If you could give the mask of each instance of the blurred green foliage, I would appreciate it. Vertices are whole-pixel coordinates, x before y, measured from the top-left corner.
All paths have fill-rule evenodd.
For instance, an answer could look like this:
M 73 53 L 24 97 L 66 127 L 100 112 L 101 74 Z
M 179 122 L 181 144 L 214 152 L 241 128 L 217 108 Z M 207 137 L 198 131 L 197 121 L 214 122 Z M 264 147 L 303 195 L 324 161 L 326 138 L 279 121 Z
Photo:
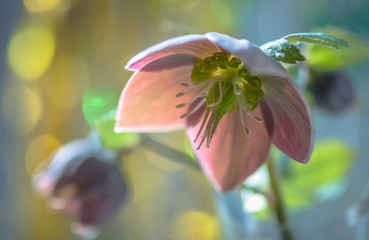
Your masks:
M 317 190 L 319 187 L 333 185 L 345 178 L 346 174 L 349 170 L 355 159 L 355 150 L 348 144 L 344 141 L 337 139 L 325 139 L 327 140 L 318 141 L 309 162 L 305 165 L 291 161 L 288 166 L 287 172 L 283 178 L 283 189 L 287 204 L 293 207 L 299 207 L 312 204 L 317 200 Z
M 96 122 L 101 121 L 106 121 L 112 119 L 114 119 L 119 98 L 119 93 L 116 88 L 114 89 L 109 83 L 105 84 L 100 83 L 96 85 L 90 86 L 88 90 L 85 93 L 83 97 L 82 108 L 84 116 L 88 124 L 91 126 Z
M 352 66 L 356 64 L 365 60 L 369 59 L 369 43 L 362 38 L 355 34 L 343 29 L 336 27 L 331 26 L 317 30 L 344 40 L 350 44 L 352 48 L 340 48 L 340 51 L 336 51 L 329 49 L 316 45 L 312 45 L 306 46 L 306 57 L 309 65 L 313 67 L 322 71 L 335 71 Z
M 138 145 L 140 141 L 140 137 L 139 134 L 135 133 L 115 133 L 114 128 L 115 122 L 113 118 L 112 120 L 102 121 L 95 122 L 94 126 L 95 130 L 99 133 L 102 143 L 103 147 L 112 150 L 122 151 L 126 150 L 131 149 Z

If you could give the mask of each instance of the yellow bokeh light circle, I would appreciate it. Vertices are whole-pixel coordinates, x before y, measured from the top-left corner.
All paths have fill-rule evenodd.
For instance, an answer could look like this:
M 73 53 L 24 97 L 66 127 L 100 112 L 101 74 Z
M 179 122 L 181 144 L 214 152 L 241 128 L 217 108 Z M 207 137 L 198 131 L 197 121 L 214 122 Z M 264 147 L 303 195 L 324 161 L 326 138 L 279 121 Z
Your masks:
M 31 89 L 25 86 L 17 86 L 12 88 L 5 92 L 4 96 L 2 100 L 2 110 L 4 118 L 14 129 L 15 134 L 23 135 L 29 133 L 36 125 L 39 121 L 41 117 L 43 108 L 42 102 L 38 93 Z
M 54 64 L 50 71 L 51 72 L 50 77 L 45 83 L 45 90 L 47 95 L 52 103 L 58 107 L 64 109 L 69 109 L 77 105 L 81 104 L 83 95 L 88 88 L 89 84 L 89 72 L 86 63 L 81 59 L 77 56 L 65 56 L 55 60 Z
M 62 0 L 23 0 L 23 2 L 27 10 L 31 12 L 43 12 L 48 11 L 55 8 L 61 1 Z
M 29 175 L 32 176 L 37 173 L 44 169 L 48 166 L 49 162 L 51 159 L 47 159 L 53 152 L 61 146 L 61 144 L 59 140 L 53 136 L 48 134 L 47 134 L 36 137 L 30 144 L 27 149 L 25 160 L 26 169 Z
M 30 27 L 27 27 L 20 30 L 13 35 L 8 46 L 8 60 L 13 71 L 24 81 L 31 81 L 43 75 L 50 65 L 53 59 L 55 51 L 55 38 L 51 29 L 45 26 L 34 26 Z
M 188 212 L 183 212 L 175 216 L 168 234 L 169 239 L 174 240 L 213 240 L 217 238 L 217 233 L 218 223 L 215 218 L 204 212 L 196 211 L 186 211 Z

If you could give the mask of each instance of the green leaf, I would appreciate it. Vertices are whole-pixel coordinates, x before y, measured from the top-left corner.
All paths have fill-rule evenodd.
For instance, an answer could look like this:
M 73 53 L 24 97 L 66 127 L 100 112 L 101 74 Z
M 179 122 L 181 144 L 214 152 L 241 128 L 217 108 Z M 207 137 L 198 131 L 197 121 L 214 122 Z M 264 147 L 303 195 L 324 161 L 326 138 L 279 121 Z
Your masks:
M 185 151 L 193 160 L 193 161 L 197 162 L 197 159 L 194 154 L 190 143 L 187 137 L 184 140 L 184 147 Z
M 340 52 L 334 51 L 318 45 L 312 45 L 306 46 L 306 53 L 308 64 L 316 69 L 323 71 L 337 71 L 354 65 L 365 60 L 369 60 L 369 43 L 365 41 L 360 37 L 352 33 L 342 29 L 335 27 L 327 27 L 320 30 L 328 34 L 333 35 L 345 40 L 351 44 L 352 48 L 342 48 Z
M 296 209 L 308 206 L 314 202 L 314 194 L 313 189 L 306 189 L 302 188 L 300 189 L 292 187 L 286 184 L 283 184 L 282 189 L 284 197 L 285 202 L 289 209 Z
M 111 120 L 95 122 L 94 125 L 95 130 L 99 133 L 100 137 L 103 147 L 112 150 L 127 149 L 135 147 L 140 141 L 140 135 L 136 133 L 117 133 L 114 131 L 115 121 L 116 120 L 112 119 Z
M 98 84 L 90 87 L 86 92 L 83 97 L 82 109 L 86 120 L 89 125 L 92 126 L 94 122 L 105 120 L 114 119 L 116 110 L 118 103 L 119 97 L 119 93 L 114 86 L 110 86 L 106 84 L 102 85 L 103 84 Z
M 278 61 L 281 61 L 287 63 L 292 63 L 290 64 L 296 63 L 299 61 L 304 61 L 305 57 L 303 56 L 298 48 L 290 42 L 282 38 L 278 40 L 271 42 L 265 44 L 260 47 L 266 54 L 272 57 Z
M 294 44 L 297 43 L 301 42 L 310 43 L 314 44 L 319 45 L 337 50 L 340 50 L 339 46 L 350 47 L 350 44 L 343 40 L 323 33 L 297 33 L 295 34 L 291 34 L 284 37 L 282 38 L 289 41 Z
M 322 187 L 329 188 L 329 186 L 336 184 L 344 179 L 346 174 L 354 160 L 355 152 L 350 146 L 343 141 L 335 139 L 328 139 L 317 143 L 309 163 L 305 165 L 292 161 L 289 162 L 288 174 L 283 175 L 283 189 L 287 204 L 293 207 L 301 207 L 318 200 L 319 191 Z
M 298 47 L 294 45 L 301 42 L 305 43 L 309 43 L 317 45 L 336 50 L 340 50 L 340 47 L 350 47 L 349 43 L 339 38 L 328 35 L 324 33 L 297 33 L 288 35 L 278 40 L 267 43 L 259 47 L 268 55 L 279 61 L 293 64 L 306 59 L 301 53 Z
M 313 153 L 309 162 L 305 165 L 295 162 L 291 162 L 290 169 L 291 178 L 286 179 L 292 182 L 288 184 L 298 185 L 300 187 L 304 186 L 308 187 L 313 186 L 317 186 L 321 184 L 337 180 L 344 175 L 353 161 L 354 155 L 354 150 L 347 144 L 341 140 L 329 139 L 317 143 Z

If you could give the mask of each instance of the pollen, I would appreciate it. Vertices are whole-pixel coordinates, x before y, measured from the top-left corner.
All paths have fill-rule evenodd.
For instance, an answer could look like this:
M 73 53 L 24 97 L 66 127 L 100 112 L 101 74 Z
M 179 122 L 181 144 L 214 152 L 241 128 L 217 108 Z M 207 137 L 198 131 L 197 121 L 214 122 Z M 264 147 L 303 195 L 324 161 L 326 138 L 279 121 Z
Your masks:
M 181 118 L 187 117 L 194 113 L 204 105 L 206 105 L 206 109 L 204 115 L 200 128 L 194 142 L 201 138 L 198 148 L 198 150 L 205 141 L 207 147 L 210 147 L 210 143 L 223 116 L 228 112 L 235 111 L 239 111 L 244 133 L 248 137 L 250 134 L 246 125 L 245 116 L 250 115 L 257 123 L 263 120 L 251 113 L 258 105 L 259 101 L 263 100 L 264 96 L 261 80 L 256 76 L 251 75 L 245 67 L 241 59 L 224 52 L 216 52 L 213 55 L 197 61 L 193 67 L 191 77 L 192 85 L 182 83 L 181 86 L 190 90 L 178 93 L 175 97 L 180 97 L 194 92 L 194 98 L 189 102 L 178 105 L 177 109 L 192 104 L 196 101 L 196 106 L 194 106 L 190 112 L 181 116 Z

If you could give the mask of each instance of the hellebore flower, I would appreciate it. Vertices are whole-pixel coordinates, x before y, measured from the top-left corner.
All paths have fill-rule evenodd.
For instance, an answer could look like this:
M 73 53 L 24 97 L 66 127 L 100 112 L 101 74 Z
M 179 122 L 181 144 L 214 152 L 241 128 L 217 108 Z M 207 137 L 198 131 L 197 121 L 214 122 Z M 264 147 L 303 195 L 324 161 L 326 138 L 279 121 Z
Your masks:
M 106 221 L 119 207 L 125 198 L 127 188 L 117 165 L 119 158 L 115 153 L 100 149 L 93 145 L 90 141 L 83 140 L 79 140 L 70 143 L 57 151 L 52 157 L 52 161 L 50 165 L 47 169 L 36 176 L 34 180 L 34 187 L 39 193 L 49 198 L 49 204 L 52 209 L 59 213 L 71 218 L 76 221 L 72 226 L 72 230 L 77 234 L 89 237 L 94 237 L 98 232 L 98 228 L 102 226 Z
M 291 158 L 303 163 L 308 161 L 312 152 L 314 135 L 310 111 L 301 93 L 285 69 L 275 60 L 265 54 L 256 46 L 246 40 L 240 40 L 218 33 L 208 33 L 204 35 L 188 35 L 168 40 L 153 46 L 139 53 L 127 63 L 126 68 L 135 72 L 127 84 L 121 96 L 116 117 L 116 131 L 159 132 L 186 128 L 193 149 L 206 175 L 218 190 L 227 191 L 243 183 L 245 179 L 266 161 L 272 143 Z

